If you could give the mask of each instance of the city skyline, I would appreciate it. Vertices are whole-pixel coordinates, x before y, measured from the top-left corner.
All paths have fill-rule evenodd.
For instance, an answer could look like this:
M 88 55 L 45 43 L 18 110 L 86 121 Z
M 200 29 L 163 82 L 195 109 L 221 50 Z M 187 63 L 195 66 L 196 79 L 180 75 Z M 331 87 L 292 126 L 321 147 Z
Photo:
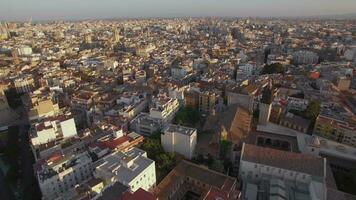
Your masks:
M 252 0 L 247 2 L 239 0 L 223 0 L 219 1 L 215 0 L 195 0 L 194 2 L 187 0 L 176 1 L 170 0 L 152 0 L 148 1 L 144 0 L 125 0 L 118 2 L 111 0 L 98 1 L 90 0 L 67 0 L 57 1 L 29 0 L 21 3 L 17 1 L 3 0 L 0 4 L 0 20 L 21 21 L 30 19 L 37 20 L 71 20 L 94 19 L 121 18 L 139 18 L 162 17 L 206 17 L 210 16 L 225 17 L 291 17 L 341 15 L 355 13 L 356 1 L 346 0 L 337 1 L 335 0 L 320 0 L 310 1 L 304 0 L 300 1 L 282 0 L 272 0 L 268 1 L 256 0 Z

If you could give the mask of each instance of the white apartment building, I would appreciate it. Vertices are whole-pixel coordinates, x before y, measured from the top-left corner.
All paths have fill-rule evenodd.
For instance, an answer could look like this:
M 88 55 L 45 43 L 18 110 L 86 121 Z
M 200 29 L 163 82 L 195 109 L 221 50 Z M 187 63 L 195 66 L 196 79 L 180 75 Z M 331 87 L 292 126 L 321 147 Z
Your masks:
M 35 165 L 36 174 L 42 195 L 42 199 L 46 200 L 50 200 L 62 197 L 66 193 L 72 190 L 75 186 L 84 182 L 92 177 L 92 161 L 88 153 L 84 152 L 76 155 L 60 155 L 62 154 L 54 155 L 45 161 L 39 160 Z
M 243 144 L 240 161 L 239 176 L 243 183 L 242 192 L 242 200 L 253 200 L 261 198 L 259 195 L 269 196 L 269 199 L 289 199 L 322 200 L 326 200 L 326 159 L 303 154 L 277 150 L 257 146 L 248 144 Z M 260 192 L 257 193 L 257 187 Z
M 75 124 L 74 119 L 70 114 L 68 115 L 61 114 L 54 117 L 49 117 L 44 120 L 44 121 L 34 124 L 32 128 L 31 135 L 31 142 L 33 146 L 35 146 L 48 143 L 49 142 L 60 139 L 65 139 L 73 137 L 77 135 L 77 132 Z
M 173 99 L 166 96 L 159 96 L 158 98 L 154 98 L 153 101 L 153 105 L 150 110 L 150 117 L 152 118 L 161 120 L 164 123 L 168 123 L 172 121 L 176 113 L 178 112 L 179 108 L 179 103 L 177 99 Z
M 95 167 L 94 176 L 103 180 L 107 184 L 112 184 L 118 182 L 130 188 L 131 191 L 134 192 L 140 188 L 149 191 L 156 185 L 156 181 L 155 162 L 147 157 L 147 153 L 144 151 L 137 148 L 132 148 L 125 152 L 114 152 L 104 157 L 97 161 L 94 165 Z
M 173 152 L 178 153 L 184 156 L 190 160 L 193 156 L 194 152 L 197 141 L 197 130 L 193 128 L 186 127 L 170 124 L 172 125 L 167 126 L 163 131 L 164 133 L 161 137 L 161 143 L 163 147 L 166 152 Z

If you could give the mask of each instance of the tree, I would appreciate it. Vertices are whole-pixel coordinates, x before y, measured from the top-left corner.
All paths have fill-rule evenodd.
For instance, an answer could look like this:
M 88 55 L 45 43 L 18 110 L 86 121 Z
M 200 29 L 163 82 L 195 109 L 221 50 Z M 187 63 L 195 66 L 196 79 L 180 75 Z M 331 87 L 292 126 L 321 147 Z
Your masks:
M 160 169 L 167 173 L 175 166 L 176 158 L 174 153 L 161 153 L 156 156 L 156 160 Z
M 180 110 L 179 111 L 176 115 L 175 121 L 179 124 L 182 125 L 195 126 L 200 120 L 200 114 L 198 110 L 193 108 L 188 107 Z
M 316 101 L 310 101 L 305 111 L 305 117 L 310 120 L 316 120 L 316 119 L 318 116 L 320 112 L 321 107 L 320 106 L 320 102 Z
M 285 70 L 283 65 L 279 63 L 273 63 L 275 64 L 267 65 L 265 66 L 262 71 L 261 74 L 284 74 L 284 72 Z
M 149 158 L 150 158 L 154 159 L 156 155 L 161 154 L 159 153 L 163 152 L 163 149 L 161 145 L 159 140 L 155 139 L 154 139 L 149 138 L 145 139 L 141 147 L 141 148 L 147 152 Z

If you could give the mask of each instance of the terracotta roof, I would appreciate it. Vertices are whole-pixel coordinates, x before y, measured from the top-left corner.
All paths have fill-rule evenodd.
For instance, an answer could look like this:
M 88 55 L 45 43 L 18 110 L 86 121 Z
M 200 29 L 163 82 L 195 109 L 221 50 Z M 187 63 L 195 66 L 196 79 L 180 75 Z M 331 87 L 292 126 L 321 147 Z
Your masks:
M 154 197 L 154 195 L 148 192 L 141 188 L 138 189 L 138 190 L 133 193 L 132 193 L 129 191 L 127 191 L 125 192 L 120 200 L 153 200 L 158 199 Z

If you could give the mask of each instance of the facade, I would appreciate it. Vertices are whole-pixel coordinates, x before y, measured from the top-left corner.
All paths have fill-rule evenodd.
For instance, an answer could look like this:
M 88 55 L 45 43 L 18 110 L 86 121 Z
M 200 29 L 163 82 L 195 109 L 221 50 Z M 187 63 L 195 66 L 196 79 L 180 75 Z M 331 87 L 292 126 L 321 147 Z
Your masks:
M 319 60 L 319 56 L 315 53 L 310 51 L 298 51 L 293 54 L 293 60 L 295 64 L 317 64 Z
M 203 112 L 204 113 L 208 113 L 212 111 L 217 103 L 219 95 L 214 92 L 206 91 L 201 93 L 200 92 L 199 103 L 199 110 Z
M 190 128 L 172 124 L 168 126 L 163 130 L 164 134 L 161 137 L 161 143 L 163 147 L 166 152 L 173 152 L 178 153 L 189 159 L 193 157 L 194 152 L 197 141 L 197 130 L 193 128 Z
M 351 83 L 351 78 L 344 77 L 340 77 L 336 80 L 336 84 L 335 84 L 337 88 L 341 91 L 346 91 L 350 89 Z
M 246 200 L 253 199 L 259 199 L 265 197 L 269 199 L 296 199 L 325 200 L 327 191 L 326 186 L 326 159 L 312 156 L 266 148 L 248 144 L 244 144 L 241 155 L 240 163 L 239 176 L 243 183 L 242 190 L 242 194 L 241 198 Z
M 315 134 L 328 139 L 344 144 L 351 146 L 356 147 L 356 127 L 355 125 L 342 120 L 333 118 L 328 116 L 321 115 L 320 114 L 316 120 L 314 128 L 314 134 Z
M 107 184 L 118 182 L 130 188 L 131 191 L 134 192 L 141 188 L 149 192 L 156 185 L 156 181 L 155 162 L 147 157 L 147 153 L 144 151 L 137 148 L 132 148 L 124 152 L 117 151 L 110 154 L 104 157 L 97 161 L 94 165 L 95 171 L 94 173 L 95 177 L 102 179 Z
M 27 93 L 32 92 L 35 87 L 35 83 L 33 77 L 31 75 L 27 75 L 29 76 L 20 77 L 14 80 L 14 86 L 18 94 L 19 93 Z
M 259 124 L 264 125 L 266 125 L 269 121 L 270 116 L 271 112 L 272 106 L 271 104 L 260 103 L 259 106 L 259 121 L 258 119 Z
M 189 90 L 184 92 L 184 103 L 185 107 L 189 107 L 191 108 L 198 109 L 199 107 L 199 92 L 197 91 L 191 90 Z
M 154 99 L 153 100 L 153 105 L 150 110 L 150 116 L 151 118 L 160 120 L 164 123 L 168 123 L 172 121 L 176 113 L 178 112 L 179 108 L 179 103 L 177 99 L 173 99 L 168 97 L 159 97 Z
M 156 131 L 162 128 L 162 126 L 160 120 L 153 118 L 150 117 L 149 114 L 145 113 L 141 113 L 135 117 L 130 123 L 130 129 L 135 132 L 141 135 L 149 136 L 153 134 Z
M 39 185 L 42 195 L 42 199 L 51 200 L 60 197 L 64 196 L 64 194 L 73 189 L 76 185 L 84 182 L 92 177 L 92 161 L 88 153 L 84 152 L 76 155 L 62 155 L 58 153 L 53 155 L 47 160 L 39 160 L 35 165 L 35 170 Z
M 300 132 L 307 133 L 309 128 L 310 122 L 309 120 L 304 119 L 304 118 L 293 114 L 288 112 L 283 116 L 281 117 L 280 121 L 280 125 L 293 129 Z
M 21 56 L 30 56 L 32 53 L 32 48 L 27 46 L 21 46 L 23 47 L 19 47 L 17 50 L 18 55 Z

